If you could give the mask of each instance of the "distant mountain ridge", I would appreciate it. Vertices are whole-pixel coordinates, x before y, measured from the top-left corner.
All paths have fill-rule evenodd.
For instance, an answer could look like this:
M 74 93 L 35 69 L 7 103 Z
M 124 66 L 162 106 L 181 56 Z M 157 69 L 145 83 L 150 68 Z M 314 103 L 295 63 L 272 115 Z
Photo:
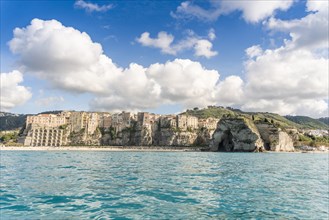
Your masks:
M 287 115 L 289 116 L 285 116 L 285 118 L 298 124 L 301 125 L 306 128 L 313 129 L 328 129 L 329 127 L 328 122 L 328 118 L 326 119 L 327 121 L 327 123 L 326 123 L 322 121 L 324 119 L 314 119 L 310 117 L 306 116 L 291 116 Z M 325 122 L 325 117 L 324 120 Z
M 14 130 L 19 129 L 23 127 L 25 123 L 27 115 L 21 114 L 16 114 L 4 112 L 0 112 L 0 131 L 9 130 Z
M 220 118 L 225 115 L 238 116 L 248 116 L 252 117 L 256 120 L 265 120 L 272 121 L 279 124 L 283 127 L 291 128 L 295 127 L 301 129 L 329 129 L 329 117 L 326 117 L 318 119 L 314 119 L 310 117 L 306 116 L 282 116 L 274 113 L 264 112 L 244 112 L 238 109 L 227 107 L 209 106 L 208 108 L 200 109 L 199 108 L 189 109 L 186 111 L 179 114 L 188 114 L 200 118 L 210 118 L 208 117 Z M 21 129 L 24 125 L 28 114 L 17 114 L 5 112 L 0 112 L 0 131 L 9 130 Z M 56 110 L 54 111 L 49 111 L 38 113 L 49 114 L 56 114 L 62 112 L 62 110 Z
M 324 118 L 319 118 L 318 120 L 324 123 L 329 126 L 329 117 L 322 117 Z

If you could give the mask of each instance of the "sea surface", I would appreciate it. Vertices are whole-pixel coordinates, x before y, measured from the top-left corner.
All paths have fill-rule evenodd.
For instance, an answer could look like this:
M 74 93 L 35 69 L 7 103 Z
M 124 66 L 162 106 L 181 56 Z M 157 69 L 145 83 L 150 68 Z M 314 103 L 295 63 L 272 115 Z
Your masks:
M 0 219 L 105 219 L 260 219 L 329 219 L 329 211 L 328 154 L 274 153 L 220 153 L 198 152 L 138 152 L 48 151 L 1 151 L 0 206 Z

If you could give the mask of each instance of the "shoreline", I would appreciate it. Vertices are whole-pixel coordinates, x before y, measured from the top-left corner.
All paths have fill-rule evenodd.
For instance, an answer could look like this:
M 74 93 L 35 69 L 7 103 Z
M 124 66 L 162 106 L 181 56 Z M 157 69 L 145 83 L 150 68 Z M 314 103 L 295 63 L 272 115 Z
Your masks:
M 101 151 L 124 152 L 213 152 L 201 147 L 177 147 L 143 146 L 99 146 L 101 147 L 93 146 L 70 146 L 52 147 L 46 146 L 42 147 L 42 146 L 37 147 L 25 146 L 0 146 L 0 151 Z M 280 152 L 272 151 L 267 151 L 265 152 L 259 152 L 262 153 L 318 153 L 329 153 L 329 151 L 298 151 L 290 152 L 278 151 Z M 235 153 L 233 152 L 221 152 L 224 153 Z
M 38 147 L 22 146 L 23 147 L 11 146 L 0 146 L 0 151 L 113 151 L 122 152 L 120 151 L 141 152 L 201 152 L 203 148 L 199 147 L 200 148 L 186 147 L 175 147 L 171 148 L 169 147 L 139 146 L 124 147 L 120 146 L 104 146 L 100 147 L 92 146 L 72 146 L 50 147 L 41 147 L 43 146 Z

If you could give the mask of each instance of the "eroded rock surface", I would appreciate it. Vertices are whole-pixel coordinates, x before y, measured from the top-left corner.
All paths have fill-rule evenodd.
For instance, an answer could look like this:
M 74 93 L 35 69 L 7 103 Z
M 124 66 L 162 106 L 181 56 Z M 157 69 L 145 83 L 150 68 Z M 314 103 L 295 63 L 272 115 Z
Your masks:
M 218 123 L 217 128 L 213 134 L 213 138 L 210 144 L 211 150 L 214 151 L 234 152 L 237 151 L 256 152 L 264 150 L 264 144 L 258 131 L 256 126 L 249 119 L 243 118 L 222 118 Z

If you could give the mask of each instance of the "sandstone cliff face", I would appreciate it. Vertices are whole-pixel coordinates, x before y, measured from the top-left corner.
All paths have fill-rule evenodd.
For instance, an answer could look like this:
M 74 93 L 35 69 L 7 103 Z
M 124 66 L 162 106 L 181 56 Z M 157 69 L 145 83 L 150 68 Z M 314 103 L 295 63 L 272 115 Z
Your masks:
M 217 128 L 213 134 L 213 138 L 210 145 L 212 151 L 223 151 L 227 152 L 242 151 L 250 152 L 259 151 L 264 151 L 264 145 L 259 133 L 255 126 L 250 120 L 242 118 L 222 118 L 218 123 Z
M 68 139 L 67 145 L 84 145 L 99 146 L 101 143 L 101 137 L 102 137 L 101 133 L 97 130 L 92 134 L 88 134 L 83 130 L 84 131 L 76 132 L 70 132 L 67 139 Z
M 153 130 L 147 127 L 143 127 L 136 130 L 126 130 L 118 132 L 114 135 L 112 137 L 108 134 L 104 134 L 101 141 L 102 145 L 127 146 L 191 146 L 193 145 L 204 146 L 208 145 L 211 138 L 211 133 L 204 132 L 199 134 L 195 131 L 176 131 L 170 128 L 158 130 Z
M 262 138 L 264 142 L 265 148 L 266 150 L 275 151 L 283 151 L 290 152 L 294 151 L 293 142 L 292 138 L 285 132 L 271 124 L 267 123 L 256 123 L 256 125 Z
M 94 134 L 90 135 L 83 131 L 74 133 L 67 130 L 67 135 L 68 145 L 102 145 L 125 146 L 197 146 L 210 147 L 212 151 L 223 151 L 227 152 L 242 151 L 246 152 L 273 151 L 294 151 L 293 142 L 290 136 L 285 132 L 271 123 L 259 122 L 255 123 L 251 120 L 247 118 L 223 118 L 218 122 L 216 130 L 209 130 L 205 128 L 185 131 L 169 127 L 165 128 L 160 128 L 156 126 L 133 126 L 118 132 L 110 129 L 100 132 L 98 128 Z

